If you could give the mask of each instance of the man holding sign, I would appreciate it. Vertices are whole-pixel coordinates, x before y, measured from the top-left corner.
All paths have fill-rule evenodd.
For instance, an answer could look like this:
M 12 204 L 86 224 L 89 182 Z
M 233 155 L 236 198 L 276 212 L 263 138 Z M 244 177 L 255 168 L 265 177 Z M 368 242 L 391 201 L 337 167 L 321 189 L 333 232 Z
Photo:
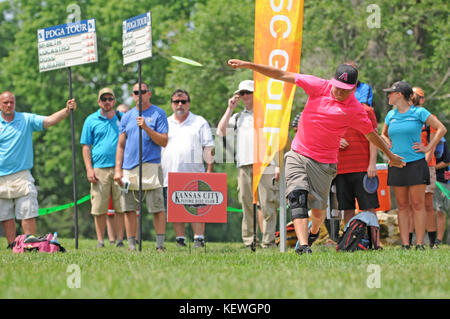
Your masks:
M 0 96 L 0 216 L 8 243 L 8 248 L 12 248 L 15 238 L 15 218 L 22 220 L 23 234 L 32 235 L 36 233 L 36 224 L 35 220 L 38 215 L 37 191 L 30 171 L 33 166 L 33 154 L 32 133 L 57 124 L 68 116 L 71 110 L 75 110 L 77 105 L 74 99 L 68 100 L 64 108 L 49 116 L 43 116 L 35 114 L 18 112 L 15 111 L 16 101 L 14 94 L 6 90 Z
M 139 175 L 139 127 L 142 127 L 142 163 L 142 189 L 145 193 L 145 197 L 149 213 L 153 213 L 153 219 L 157 243 L 156 247 L 158 251 L 164 250 L 165 230 L 165 212 L 162 186 L 163 180 L 161 164 L 161 147 L 166 147 L 168 140 L 168 123 L 165 111 L 150 102 L 151 93 L 147 84 L 142 83 L 140 88 L 138 83 L 134 85 L 132 94 L 136 107 L 125 113 L 121 120 L 119 128 L 119 139 L 116 154 L 116 162 L 114 180 L 123 188 L 128 181 L 129 187 L 121 197 L 121 205 L 125 213 L 125 226 L 130 250 L 136 250 L 136 238 L 137 224 L 136 211 L 139 207 L 138 179 Z M 139 92 L 142 97 L 142 116 L 139 116 Z
M 301 116 L 298 129 L 291 147 L 291 151 L 285 155 L 286 163 L 286 196 L 289 203 L 297 237 L 300 244 L 296 251 L 300 254 L 307 253 L 312 253 L 310 246 L 318 237 L 319 229 L 326 216 L 327 201 L 332 180 L 336 175 L 337 156 L 341 138 L 349 126 L 353 127 L 365 135 L 368 140 L 382 150 L 389 157 L 391 166 L 402 167 L 406 164 L 401 157 L 392 153 L 374 129 L 364 109 L 356 99 L 354 93 L 357 81 L 358 71 L 351 66 L 343 64 L 338 67 L 333 79 L 327 80 L 310 75 L 305 75 L 281 70 L 273 67 L 241 60 L 233 59 L 228 61 L 229 66 L 235 69 L 242 68 L 247 68 L 271 78 L 286 82 L 293 83 L 302 88 L 309 97 Z M 312 225 L 308 230 L 308 208 L 311 208 Z

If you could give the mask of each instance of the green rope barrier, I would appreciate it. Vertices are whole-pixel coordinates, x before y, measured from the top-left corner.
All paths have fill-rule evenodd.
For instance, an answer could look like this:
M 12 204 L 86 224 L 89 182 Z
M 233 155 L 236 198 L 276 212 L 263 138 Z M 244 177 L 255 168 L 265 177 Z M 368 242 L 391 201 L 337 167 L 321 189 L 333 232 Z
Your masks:
M 74 206 L 74 203 L 70 203 L 63 205 L 54 207 L 46 208 L 42 208 L 38 210 L 39 217 L 40 216 L 45 215 L 61 211 Z M 83 203 L 89 200 L 91 196 L 90 194 L 83 197 L 77 201 L 78 205 Z M 242 209 L 239 209 L 231 207 L 227 207 L 227 212 L 243 212 Z
M 55 207 L 47 208 L 42 208 L 38 210 L 39 217 L 40 216 L 50 214 L 56 212 L 61 211 L 74 206 L 74 204 L 73 202 L 68 204 Z M 77 201 L 77 204 L 81 204 L 89 200 L 91 196 L 89 195 L 87 195 Z
M 436 182 L 436 184 L 438 187 L 447 198 L 448 199 L 450 199 L 450 191 L 441 184 L 442 183 Z

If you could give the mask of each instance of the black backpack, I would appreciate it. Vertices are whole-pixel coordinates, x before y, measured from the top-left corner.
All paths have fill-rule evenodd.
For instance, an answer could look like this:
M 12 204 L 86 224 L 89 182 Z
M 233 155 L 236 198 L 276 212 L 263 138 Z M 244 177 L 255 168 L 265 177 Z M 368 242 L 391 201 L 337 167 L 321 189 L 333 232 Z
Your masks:
M 378 240 L 378 227 L 374 226 L 369 226 L 364 222 L 358 219 L 354 219 L 349 222 L 346 230 L 340 238 L 336 247 L 336 251 L 352 251 L 361 250 L 366 251 L 369 249 L 379 249 L 380 247 Z

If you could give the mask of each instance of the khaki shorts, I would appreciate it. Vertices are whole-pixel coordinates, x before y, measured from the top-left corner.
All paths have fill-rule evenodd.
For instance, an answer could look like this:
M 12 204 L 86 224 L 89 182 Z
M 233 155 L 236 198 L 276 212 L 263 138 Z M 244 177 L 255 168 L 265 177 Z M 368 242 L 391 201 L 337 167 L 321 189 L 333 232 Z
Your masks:
M 436 168 L 434 167 L 429 167 L 430 179 L 430 184 L 426 186 L 425 193 L 434 193 L 436 188 Z
M 330 192 L 332 181 L 336 175 L 337 171 L 336 164 L 327 164 L 318 162 L 310 158 L 291 150 L 285 154 L 286 193 L 285 191 L 286 198 L 294 189 L 300 189 L 308 191 L 308 208 L 311 208 L 323 210 L 327 208 L 327 204 Z
M 164 205 L 163 188 L 162 187 L 152 190 L 142 191 L 143 201 L 145 200 L 146 205 L 149 213 L 157 213 L 165 211 Z M 139 191 L 128 191 L 128 193 L 122 194 L 120 199 L 121 201 L 121 206 L 124 212 L 135 211 L 139 210 Z
M 91 183 L 91 215 L 103 215 L 108 213 L 108 209 L 109 205 L 110 197 L 112 197 L 112 201 L 115 212 L 122 213 L 123 209 L 121 208 L 120 193 L 120 188 L 114 181 L 114 168 L 113 167 L 109 168 L 93 168 L 98 181 L 97 183 Z
M 38 217 L 38 210 L 39 208 L 37 198 L 37 192 L 36 188 L 34 184 L 34 179 L 30 172 L 28 179 L 29 183 L 28 184 L 29 190 L 27 195 L 20 197 L 12 199 L 4 199 L 0 198 L 0 221 L 10 220 L 15 218 L 19 220 L 28 219 Z

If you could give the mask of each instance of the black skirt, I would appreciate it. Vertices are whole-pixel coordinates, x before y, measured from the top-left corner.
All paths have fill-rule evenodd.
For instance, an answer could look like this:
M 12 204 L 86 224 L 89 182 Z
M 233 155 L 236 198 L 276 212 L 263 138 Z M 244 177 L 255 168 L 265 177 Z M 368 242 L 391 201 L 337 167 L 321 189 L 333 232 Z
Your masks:
M 428 165 L 424 158 L 419 160 L 407 163 L 403 168 L 391 167 L 388 168 L 388 175 L 387 184 L 390 186 L 408 186 L 425 184 L 428 185 L 430 184 L 430 177 Z

